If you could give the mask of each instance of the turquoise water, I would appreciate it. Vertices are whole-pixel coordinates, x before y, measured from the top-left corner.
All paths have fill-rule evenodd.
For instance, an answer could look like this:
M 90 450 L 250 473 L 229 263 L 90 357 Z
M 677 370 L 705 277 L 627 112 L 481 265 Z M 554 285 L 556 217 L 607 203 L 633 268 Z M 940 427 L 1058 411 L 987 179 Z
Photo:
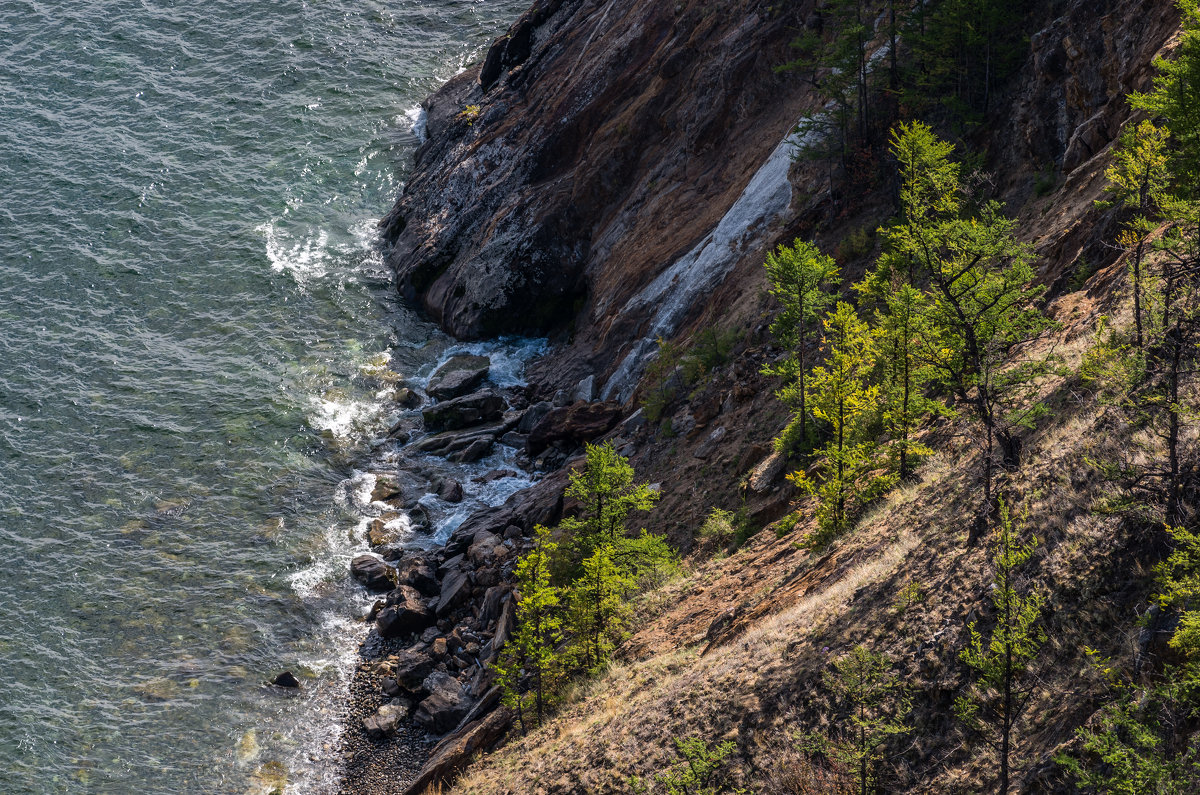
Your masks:
M 354 628 L 338 618 L 355 599 L 332 539 L 349 538 L 360 519 L 339 496 L 369 440 L 395 418 L 381 366 L 406 374 L 426 371 L 447 342 L 392 298 L 390 279 L 374 249 L 374 220 L 385 212 L 402 181 L 418 100 L 460 68 L 527 5 L 527 0 L 259 2 L 94 0 L 78 3 L 0 1 L 0 551 L 0 793 L 265 791 L 284 769 L 294 792 L 326 792 L 336 778 L 336 707 Z M 303 674 L 304 695 L 284 698 L 261 684 L 285 667 Z

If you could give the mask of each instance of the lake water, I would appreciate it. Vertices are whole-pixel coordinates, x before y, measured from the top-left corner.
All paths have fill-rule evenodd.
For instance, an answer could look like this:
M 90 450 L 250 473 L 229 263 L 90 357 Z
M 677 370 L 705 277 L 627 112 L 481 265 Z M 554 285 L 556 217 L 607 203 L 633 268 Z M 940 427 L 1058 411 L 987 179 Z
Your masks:
M 72 3 L 0 0 L 0 552 L 0 793 L 266 793 L 285 775 L 291 792 L 325 792 L 337 781 L 337 707 L 359 627 L 349 619 L 362 598 L 346 578 L 346 561 L 361 545 L 361 461 L 398 413 L 389 398 L 388 370 L 420 379 L 447 350 L 448 341 L 393 298 L 391 280 L 375 248 L 374 225 L 402 185 L 420 99 L 469 62 L 528 5 L 528 0 L 323 0 L 319 2 L 96 0 Z M 262 684 L 284 668 L 302 675 L 302 695 L 287 698 Z M 511 377 L 529 346 L 514 345 Z M 501 499 L 501 486 L 475 499 Z

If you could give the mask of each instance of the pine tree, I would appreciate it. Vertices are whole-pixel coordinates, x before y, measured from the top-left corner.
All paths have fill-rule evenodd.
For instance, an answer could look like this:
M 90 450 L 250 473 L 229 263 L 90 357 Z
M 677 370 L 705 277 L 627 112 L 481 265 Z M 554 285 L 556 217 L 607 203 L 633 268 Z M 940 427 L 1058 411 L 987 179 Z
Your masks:
M 513 572 L 519 597 L 516 613 L 516 626 L 495 667 L 502 690 L 502 702 L 516 712 L 524 730 L 527 724 L 525 714 L 531 700 L 537 726 L 540 725 L 554 702 L 565 674 L 564 662 L 557 648 L 562 640 L 562 614 L 559 589 L 552 585 L 549 562 L 558 546 L 550 540 L 552 532 L 542 525 L 535 528 L 533 549 L 520 560 Z M 528 678 L 530 684 L 529 693 L 522 693 L 522 682 Z
M 783 246 L 769 254 L 765 263 L 771 285 L 771 294 L 780 302 L 781 310 L 771 326 L 771 331 L 790 353 L 781 364 L 765 368 L 763 374 L 781 376 L 785 382 L 776 395 L 795 410 L 795 417 L 776 444 L 782 452 L 790 452 L 808 440 L 807 418 L 809 411 L 807 377 L 811 364 L 807 350 L 818 333 L 820 316 L 836 298 L 829 290 L 830 284 L 838 278 L 839 270 L 832 257 L 822 254 L 815 244 L 796 239 L 791 247 Z
M 968 728 L 996 751 L 999 762 L 999 793 L 1003 795 L 1009 791 L 1011 761 L 1015 729 L 1033 691 L 1031 667 L 1046 637 L 1038 624 L 1045 599 L 1034 590 L 1022 595 L 1018 589 L 1020 581 L 1018 570 L 1030 560 L 1036 547 L 1036 540 L 1021 542 L 1003 498 L 999 502 L 999 521 L 993 561 L 995 575 L 991 598 L 995 613 L 995 624 L 986 643 L 976 621 L 969 623 L 970 640 L 959 656 L 973 674 L 974 682 L 955 701 L 955 712 Z
M 813 369 L 812 400 L 814 415 L 829 425 L 831 439 L 819 452 L 824 459 L 821 482 L 813 483 L 804 473 L 796 473 L 791 477 L 800 487 L 819 498 L 818 518 L 820 529 L 812 541 L 819 546 L 846 529 L 854 512 L 865 501 L 891 486 L 890 481 L 867 478 L 867 472 L 874 468 L 876 445 L 865 432 L 864 422 L 878 406 L 879 387 L 868 382 L 877 357 L 874 341 L 867 325 L 849 304 L 840 301 L 835 309 L 824 321 L 825 333 L 824 344 L 830 351 L 825 364 Z
M 909 731 L 906 721 L 912 703 L 900 679 L 892 670 L 892 661 L 886 654 L 873 652 L 862 646 L 858 646 L 834 662 L 832 670 L 825 672 L 823 679 L 826 686 L 847 708 L 848 720 L 842 733 L 843 740 L 834 748 L 835 755 L 854 772 L 858 792 L 862 795 L 879 790 L 879 765 L 883 760 L 885 747 L 896 737 Z
M 892 150 L 901 166 L 903 221 L 885 231 L 891 268 L 903 263 L 912 268 L 912 281 L 926 283 L 931 294 L 919 356 L 936 381 L 953 394 L 961 405 L 970 407 L 982 431 L 983 505 L 969 537 L 973 542 L 989 524 L 994 509 L 993 486 L 998 446 L 1001 462 L 1010 469 L 1020 465 L 1019 429 L 1030 427 L 1045 410 L 1040 403 L 1030 400 L 1036 378 L 1048 370 L 1047 360 L 1033 357 L 1014 362 L 1014 354 L 1054 325 L 1034 305 L 1045 289 L 1032 286 L 1034 274 L 1030 249 L 1014 238 L 1015 222 L 1002 215 L 1000 204 L 988 201 L 970 215 L 961 201 L 958 169 L 947 161 L 951 148 L 939 141 L 925 124 L 899 125 L 893 134 Z

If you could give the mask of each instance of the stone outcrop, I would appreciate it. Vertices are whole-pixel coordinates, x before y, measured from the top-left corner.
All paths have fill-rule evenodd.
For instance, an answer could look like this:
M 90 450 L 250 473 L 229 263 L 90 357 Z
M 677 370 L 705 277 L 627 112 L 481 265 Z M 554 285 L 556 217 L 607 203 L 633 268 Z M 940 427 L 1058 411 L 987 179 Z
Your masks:
M 381 224 L 402 289 L 448 331 L 464 339 L 509 332 L 544 333 L 574 321 L 579 357 L 555 375 L 570 390 L 590 374 L 589 363 L 608 369 L 653 307 L 620 312 L 627 300 L 705 236 L 740 195 L 753 174 L 796 121 L 800 82 L 777 76 L 772 67 L 787 59 L 787 44 L 808 10 L 760 0 L 735 0 L 714 14 L 702 2 L 652 3 L 553 0 L 538 3 L 493 44 L 483 64 L 456 77 L 426 102 L 428 139 L 416 155 L 413 175 L 397 205 Z
M 431 397 L 438 400 L 447 400 L 467 394 L 479 387 L 488 375 L 491 364 L 489 357 L 470 355 L 459 355 L 451 358 L 431 375 L 425 392 Z

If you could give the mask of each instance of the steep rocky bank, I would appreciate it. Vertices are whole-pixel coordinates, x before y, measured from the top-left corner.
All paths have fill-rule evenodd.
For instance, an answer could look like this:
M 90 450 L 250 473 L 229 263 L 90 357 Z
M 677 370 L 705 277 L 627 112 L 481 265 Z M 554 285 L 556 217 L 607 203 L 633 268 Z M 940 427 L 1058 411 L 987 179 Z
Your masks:
M 811 166 L 772 166 L 795 120 L 817 104 L 801 83 L 774 73 L 798 27 L 819 25 L 818 3 L 698 2 L 652 4 L 623 0 L 541 0 L 494 43 L 483 63 L 457 76 L 426 102 L 428 135 L 406 190 L 382 224 L 402 290 L 454 335 L 550 334 L 555 347 L 530 369 L 533 386 L 497 415 L 476 392 L 470 420 L 425 452 L 459 456 L 482 438 L 526 447 L 525 464 L 547 475 L 536 487 L 464 522 L 443 549 L 401 560 L 363 652 L 348 729 L 347 793 L 419 792 L 499 742 L 506 722 L 486 669 L 512 623 L 511 569 L 535 525 L 560 518 L 565 472 L 584 440 L 610 439 L 664 495 L 651 525 L 689 552 L 693 528 L 710 506 L 743 507 L 758 527 L 785 515 L 796 496 L 769 444 L 786 419 L 760 369 L 778 353 L 765 329 L 770 313 L 761 264 L 766 251 L 803 231 L 834 251 L 851 232 L 872 228 L 891 214 L 890 186 L 877 185 L 842 203 L 823 194 Z M 935 700 L 921 716 L 926 742 L 905 780 L 920 791 L 969 791 L 980 784 L 944 715 L 959 684 L 954 664 L 966 617 L 981 605 L 987 581 L 981 552 L 963 550 L 956 526 L 973 451 L 945 427 L 935 435 L 944 452 L 868 520 L 854 539 L 814 559 L 786 534 L 761 534 L 739 556 L 705 563 L 661 599 L 622 652 L 623 663 L 547 730 L 508 745 L 468 780 L 470 792 L 619 792 L 628 774 L 652 769 L 674 737 L 699 730 L 736 739 L 741 749 L 771 747 L 798 718 L 819 722 L 821 705 L 799 698 L 819 677 L 829 651 L 869 638 L 901 659 L 907 676 Z M 970 144 L 984 154 L 996 196 L 1004 200 L 1038 253 L 1039 276 L 1051 289 L 1050 313 L 1065 326 L 1048 345 L 1075 361 L 1099 314 L 1121 314 L 1115 211 L 1098 208 L 1111 146 L 1129 116 L 1124 94 L 1148 84 L 1152 61 L 1176 31 L 1177 17 L 1163 0 L 1058 0 L 1034 10 L 1027 58 Z M 1063 583 L 1057 598 L 1079 621 L 1057 625 L 1055 682 L 1065 688 L 1078 664 L 1070 644 L 1104 624 L 1131 631 L 1142 585 L 1104 585 L 1109 556 L 1126 553 L 1131 542 L 1118 523 L 1088 520 L 1083 508 L 1097 485 L 1078 471 L 1090 408 L 1048 382 L 1056 419 L 1027 441 L 1037 461 L 1011 488 L 1034 499 L 1040 480 L 1067 477 L 1073 496 L 1056 495 L 1065 523 L 1040 529 L 1053 547 L 1043 566 Z M 670 436 L 639 419 L 631 396 L 653 337 L 682 338 L 707 325 L 739 332 L 731 361 L 670 408 Z M 1072 705 L 1045 703 L 1038 745 L 1051 750 L 1088 716 Z M 895 612 L 893 594 L 914 581 L 933 595 L 918 610 Z M 1055 788 L 1048 754 L 1026 783 L 1033 792 Z M 739 771 L 743 783 L 761 785 L 771 772 L 747 757 Z M 1111 598 L 1101 610 L 1084 601 L 1099 589 Z M 870 253 L 842 257 L 852 275 Z M 920 639 L 915 651 L 895 639 Z

